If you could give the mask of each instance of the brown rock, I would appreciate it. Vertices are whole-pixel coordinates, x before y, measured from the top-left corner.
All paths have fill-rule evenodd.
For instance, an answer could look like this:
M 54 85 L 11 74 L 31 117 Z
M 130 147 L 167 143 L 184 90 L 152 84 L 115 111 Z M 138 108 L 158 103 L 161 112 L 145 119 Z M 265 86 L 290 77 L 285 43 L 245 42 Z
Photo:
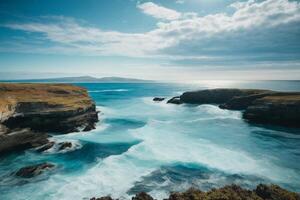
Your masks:
M 132 197 L 132 200 L 154 200 L 151 196 L 144 192 L 139 192 L 141 193 L 136 194 L 136 196 Z
M 300 200 L 300 198 L 299 194 L 285 190 L 276 185 L 271 185 L 269 186 L 261 184 L 260 185 L 259 184 L 255 190 L 255 193 L 263 199 L 266 200 Z

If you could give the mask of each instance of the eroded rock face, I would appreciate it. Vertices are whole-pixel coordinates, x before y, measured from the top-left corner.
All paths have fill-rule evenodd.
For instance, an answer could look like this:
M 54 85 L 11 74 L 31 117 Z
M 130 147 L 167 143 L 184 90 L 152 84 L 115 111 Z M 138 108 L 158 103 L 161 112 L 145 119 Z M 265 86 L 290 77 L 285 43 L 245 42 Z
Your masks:
M 260 123 L 264 123 L 280 125 L 295 127 L 300 127 L 300 95 L 298 96 L 269 96 L 255 100 L 245 111 L 243 114 L 244 118 L 252 122 Z
M 279 125 L 294 127 L 300 127 L 300 92 L 279 92 L 268 90 L 244 89 L 212 89 L 210 90 L 204 90 L 187 92 L 183 93 L 180 97 L 175 97 L 168 101 L 169 103 L 182 104 L 180 103 L 199 104 L 218 104 L 220 108 L 224 109 L 237 110 L 244 110 L 243 117 L 250 122 Z
M 4 127 L 0 136 L 2 138 L 0 141 L 0 152 L 6 150 L 17 148 L 19 146 L 24 146 L 35 143 L 38 144 L 45 138 L 45 133 L 49 132 L 66 133 L 75 132 L 81 130 L 88 131 L 95 128 L 95 124 L 98 120 L 98 114 L 96 110 L 95 104 L 88 95 L 87 91 L 83 88 L 66 84 L 25 84 L 0 83 L 0 124 Z M 14 135 L 15 129 L 17 131 Z
M 50 163 L 43 163 L 39 164 L 30 166 L 24 167 L 20 169 L 16 172 L 16 176 L 18 176 L 24 178 L 31 178 L 41 174 L 45 171 L 51 169 L 55 167 L 55 165 Z
M 37 147 L 45 144 L 48 143 L 48 138 L 47 140 L 48 135 L 44 133 L 35 132 L 27 128 L 22 128 L 24 129 L 15 129 L 11 130 L 7 129 L 6 130 L 5 132 L 0 132 L 0 153 L 2 153 L 16 150 L 20 150 L 28 148 Z
M 230 185 L 217 189 L 213 189 L 207 192 L 204 192 L 198 189 L 192 188 L 184 192 L 172 192 L 169 197 L 164 200 L 300 200 L 299 194 L 285 190 L 280 187 L 276 185 L 267 185 L 259 184 L 255 190 L 250 190 L 244 189 L 239 186 L 235 185 Z M 132 200 L 154 200 L 151 196 L 144 192 L 141 192 L 132 198 Z M 108 197 L 97 198 L 93 198 L 90 200 L 105 200 L 101 198 L 106 198 Z M 110 198 L 106 200 L 111 200 Z

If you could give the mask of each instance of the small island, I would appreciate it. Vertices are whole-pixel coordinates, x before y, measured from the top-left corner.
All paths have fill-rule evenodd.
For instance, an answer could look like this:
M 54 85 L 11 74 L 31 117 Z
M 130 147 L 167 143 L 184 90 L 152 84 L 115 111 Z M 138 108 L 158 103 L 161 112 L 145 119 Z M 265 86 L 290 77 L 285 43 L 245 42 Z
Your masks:
M 88 131 L 95 128 L 95 123 L 99 120 L 94 101 L 89 96 L 86 89 L 68 84 L 40 84 L 36 83 L 32 84 L 26 83 L 0 83 L 0 153 L 18 149 L 42 146 L 43 145 L 48 144 L 48 137 L 47 133 L 67 133 L 81 131 Z

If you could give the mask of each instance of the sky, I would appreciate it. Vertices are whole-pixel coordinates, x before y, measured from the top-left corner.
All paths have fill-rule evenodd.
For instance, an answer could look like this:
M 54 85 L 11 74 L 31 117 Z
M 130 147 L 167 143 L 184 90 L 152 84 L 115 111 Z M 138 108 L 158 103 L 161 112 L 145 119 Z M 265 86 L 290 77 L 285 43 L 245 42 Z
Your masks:
M 147 79 L 173 81 L 226 80 L 300 80 L 300 2 L 296 0 L 155 0 L 148 1 L 138 0 L 0 0 L 0 79 L 19 79 L 90 75 L 95 77 L 116 76 Z

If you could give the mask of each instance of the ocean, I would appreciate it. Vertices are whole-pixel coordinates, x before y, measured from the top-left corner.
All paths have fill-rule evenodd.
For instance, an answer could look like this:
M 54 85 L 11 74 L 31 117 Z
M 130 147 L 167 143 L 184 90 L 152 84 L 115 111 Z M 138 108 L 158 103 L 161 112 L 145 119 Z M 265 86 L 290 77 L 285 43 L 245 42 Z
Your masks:
M 274 183 L 291 190 L 300 192 L 300 130 L 273 126 L 250 124 L 243 120 L 241 111 L 222 110 L 216 105 L 175 105 L 152 101 L 153 97 L 164 97 L 168 98 L 179 95 L 185 91 L 210 88 L 253 88 L 270 89 L 282 91 L 300 91 L 300 81 L 203 81 L 190 84 L 168 83 L 74 83 L 86 88 L 96 103 L 100 120 L 95 130 L 61 135 L 56 133 L 49 139 L 57 142 L 68 141 L 73 143 L 73 148 L 67 151 L 59 152 L 53 149 L 43 153 L 38 153 L 34 150 L 28 150 L 21 153 L 13 153 L 0 157 L 0 200 L 20 199 L 33 200 L 51 200 L 64 199 L 68 200 L 83 199 L 110 195 L 115 198 L 128 199 L 133 195 L 141 191 L 147 192 L 157 199 L 162 199 L 168 195 L 170 191 L 181 191 L 194 187 L 204 190 L 223 186 L 227 184 L 237 184 L 247 188 L 253 188 L 260 183 Z M 48 161 L 57 165 L 55 169 L 31 179 L 21 179 L 12 174 L 21 167 Z

